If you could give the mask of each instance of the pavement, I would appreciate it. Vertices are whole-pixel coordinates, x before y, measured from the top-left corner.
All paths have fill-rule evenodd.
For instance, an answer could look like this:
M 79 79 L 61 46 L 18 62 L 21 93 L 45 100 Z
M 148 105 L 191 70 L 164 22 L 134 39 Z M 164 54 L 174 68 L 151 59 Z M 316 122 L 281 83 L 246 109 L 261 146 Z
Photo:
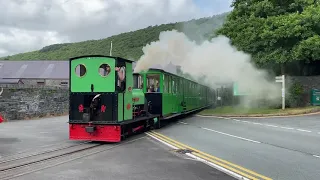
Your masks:
M 174 124 L 156 131 L 162 134 L 177 141 L 190 146 L 194 148 L 223 159 L 273 179 L 290 180 L 318 180 L 320 176 L 320 148 L 319 144 L 320 140 L 320 115 L 271 118 L 251 118 L 246 119 L 203 117 L 198 116 L 182 119 L 179 124 Z
M 226 174 L 199 161 L 192 159 L 184 154 L 177 153 L 171 148 L 163 144 L 144 134 L 140 134 L 131 138 L 142 138 L 132 143 L 130 143 L 96 154 L 64 163 L 59 165 L 14 178 L 18 180 L 23 179 L 30 179 L 34 180 L 39 179 L 84 179 L 88 180 L 95 179 L 110 179 L 125 180 L 129 179 L 138 180 L 161 180 L 169 179 L 186 180 L 232 180 L 234 178 Z M 33 152 L 45 148 L 62 145 L 74 144 L 78 142 L 68 140 L 68 131 L 67 116 L 62 117 L 32 120 L 18 121 L 0 124 L 0 154 L 2 157 L 24 152 Z
M 31 151 L 52 146 L 62 145 L 75 144 L 76 143 L 68 140 L 68 131 L 67 116 L 60 116 L 62 117 L 57 117 L 41 119 L 29 120 L 14 121 L 2 123 L 0 125 L 0 156 L 6 156 L 27 151 Z

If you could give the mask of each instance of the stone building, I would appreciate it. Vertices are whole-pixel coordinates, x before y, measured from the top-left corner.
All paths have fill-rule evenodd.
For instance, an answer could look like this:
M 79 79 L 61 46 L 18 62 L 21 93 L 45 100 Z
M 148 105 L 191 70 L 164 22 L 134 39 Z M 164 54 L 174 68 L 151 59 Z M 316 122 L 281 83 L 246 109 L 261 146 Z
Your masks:
M 69 61 L 0 61 L 0 84 L 19 84 L 34 85 L 57 86 L 68 86 L 69 80 Z

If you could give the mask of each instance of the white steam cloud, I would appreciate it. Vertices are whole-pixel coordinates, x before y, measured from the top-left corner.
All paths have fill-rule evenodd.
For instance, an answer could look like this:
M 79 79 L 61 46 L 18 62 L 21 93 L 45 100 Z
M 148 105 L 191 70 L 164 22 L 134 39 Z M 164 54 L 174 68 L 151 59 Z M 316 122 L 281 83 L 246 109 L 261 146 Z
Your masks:
M 174 30 L 170 31 L 161 32 L 159 36 L 159 41 L 153 42 L 147 45 L 143 49 L 144 55 L 139 59 L 134 70 L 136 72 L 149 69 L 152 65 L 160 65 L 164 67 L 170 63 L 181 67 L 182 72 L 186 72 L 196 79 L 201 79 L 201 82 L 206 84 L 214 88 L 215 87 L 222 83 L 229 83 L 238 82 L 239 88 L 250 93 L 250 97 L 247 97 L 248 102 L 255 102 L 262 99 L 267 100 L 270 105 L 273 104 L 278 103 L 281 97 L 281 91 L 279 91 L 279 86 L 273 82 L 267 81 L 267 73 L 261 70 L 256 69 L 250 62 L 251 56 L 238 50 L 230 44 L 230 40 L 226 37 L 220 36 L 209 41 L 205 41 L 200 44 L 198 44 L 188 39 L 185 34 Z

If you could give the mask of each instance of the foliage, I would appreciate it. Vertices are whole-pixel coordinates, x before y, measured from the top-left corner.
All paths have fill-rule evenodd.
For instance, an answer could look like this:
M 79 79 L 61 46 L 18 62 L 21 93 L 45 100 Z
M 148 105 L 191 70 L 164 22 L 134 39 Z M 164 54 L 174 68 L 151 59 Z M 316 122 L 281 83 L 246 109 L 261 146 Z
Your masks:
M 135 31 L 123 33 L 121 34 L 98 40 L 90 40 L 82 42 L 50 45 L 45 47 L 38 51 L 28 52 L 0 58 L 3 60 L 66 60 L 71 57 L 76 56 L 98 54 L 109 55 L 110 43 L 113 42 L 112 56 L 118 56 L 134 60 L 138 60 L 141 55 L 143 54 L 142 49 L 145 45 L 153 41 L 157 41 L 159 36 L 160 32 L 175 29 L 178 31 L 186 33 L 189 38 L 198 42 L 208 38 L 216 29 L 221 27 L 226 17 L 227 13 L 223 14 L 195 20 L 194 19 L 186 22 L 182 22 L 150 26 L 146 28 Z
M 294 82 L 289 88 L 289 95 L 287 100 L 289 108 L 290 107 L 299 107 L 303 105 L 303 98 L 304 90 L 302 84 L 298 83 L 299 82 Z
M 320 7 L 318 1 L 310 0 L 288 0 L 284 1 L 270 0 L 234 0 L 232 6 L 234 9 L 228 16 L 226 21 L 222 28 L 217 31 L 217 35 L 225 35 L 231 39 L 233 44 L 240 50 L 251 54 L 255 63 L 260 66 L 266 66 L 272 64 L 284 64 L 296 61 L 302 61 L 307 62 L 320 60 L 320 27 L 319 23 L 320 19 Z

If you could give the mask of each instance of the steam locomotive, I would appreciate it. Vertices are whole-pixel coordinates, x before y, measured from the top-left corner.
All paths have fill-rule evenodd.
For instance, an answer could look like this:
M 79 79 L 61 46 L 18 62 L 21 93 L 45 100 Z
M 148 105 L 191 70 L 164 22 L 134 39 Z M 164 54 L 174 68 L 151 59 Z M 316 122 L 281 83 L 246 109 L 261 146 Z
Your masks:
M 179 116 L 188 114 L 208 107 L 214 104 L 215 100 L 215 91 L 206 86 L 161 69 L 151 69 L 137 73 L 133 73 L 133 61 L 118 57 L 98 55 L 88 55 L 69 59 L 70 69 L 70 84 L 69 91 L 70 95 L 69 116 L 69 140 L 83 140 L 113 142 L 119 142 L 134 133 L 151 129 L 160 128 L 161 122 Z

